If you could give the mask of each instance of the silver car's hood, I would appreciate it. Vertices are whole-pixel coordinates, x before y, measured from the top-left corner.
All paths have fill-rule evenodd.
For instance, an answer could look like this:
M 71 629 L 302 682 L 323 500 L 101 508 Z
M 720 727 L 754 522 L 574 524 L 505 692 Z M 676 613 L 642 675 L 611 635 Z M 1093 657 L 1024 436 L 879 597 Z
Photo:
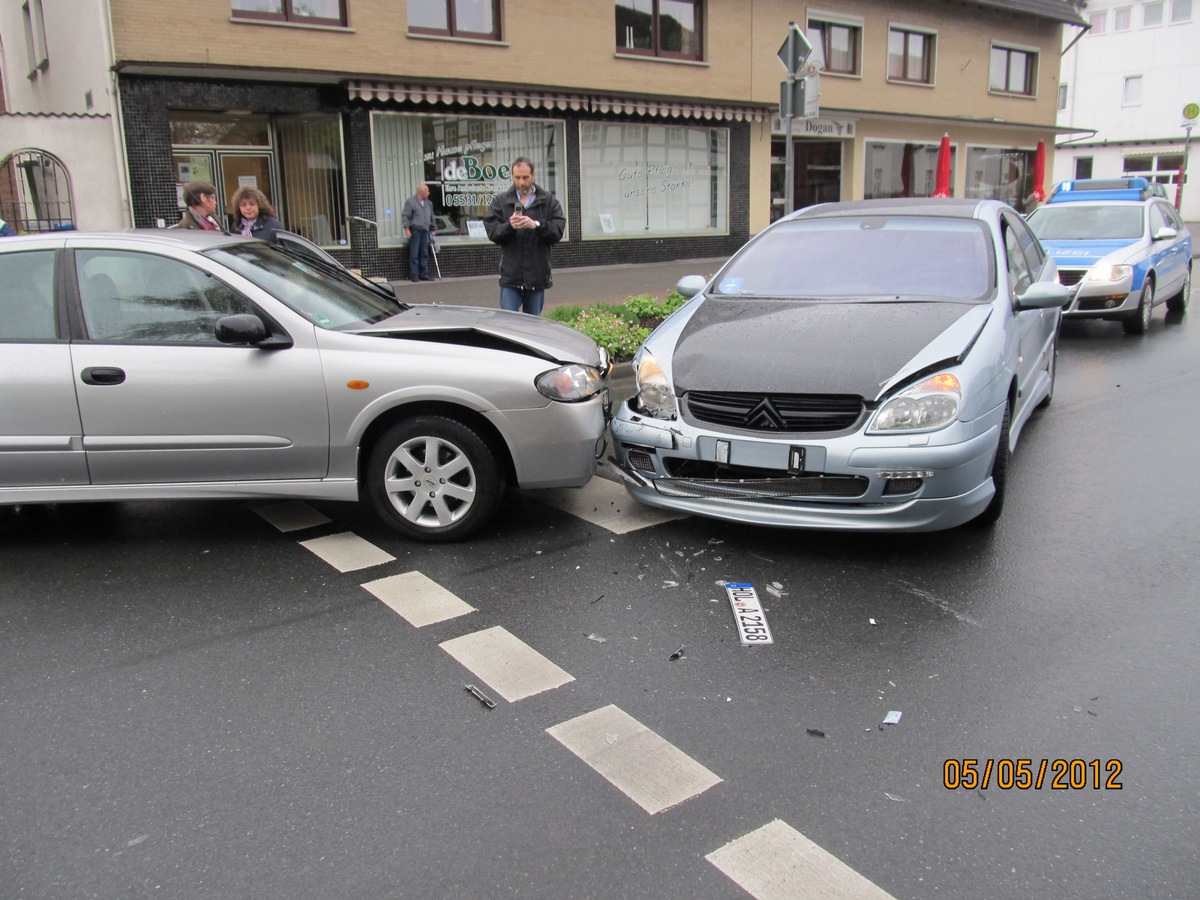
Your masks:
M 706 300 L 683 329 L 673 354 L 673 383 L 678 394 L 691 390 L 772 393 L 853 394 L 872 400 L 911 361 L 926 357 L 930 364 L 964 354 L 991 310 L 987 304 L 928 302 L 789 301 L 721 298 Z M 953 327 L 964 318 L 963 327 Z
M 517 344 L 547 359 L 565 363 L 577 362 L 595 365 L 599 359 L 597 346 L 591 338 L 563 324 L 537 316 L 494 309 L 424 305 L 415 305 L 407 310 L 380 322 L 352 331 L 357 334 L 402 337 L 406 334 L 423 335 L 446 333 L 448 340 L 454 340 L 453 334 L 473 332 Z

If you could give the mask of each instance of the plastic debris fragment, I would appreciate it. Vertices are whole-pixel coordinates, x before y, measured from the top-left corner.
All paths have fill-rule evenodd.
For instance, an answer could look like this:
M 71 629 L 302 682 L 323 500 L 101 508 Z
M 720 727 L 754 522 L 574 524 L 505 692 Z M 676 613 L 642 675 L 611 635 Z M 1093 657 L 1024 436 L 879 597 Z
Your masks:
M 593 633 L 587 636 L 589 640 L 599 643 L 605 643 L 607 639 L 603 637 Z
M 899 723 L 902 715 L 902 711 L 892 710 L 885 715 L 882 724 L 893 725 Z
M 821 738 L 825 738 L 826 736 L 825 732 L 819 729 L 813 728 L 806 728 L 806 732 L 808 735 Z
M 667 658 L 670 660 L 676 660 L 684 658 L 684 647 L 682 644 L 679 649 L 673 653 Z

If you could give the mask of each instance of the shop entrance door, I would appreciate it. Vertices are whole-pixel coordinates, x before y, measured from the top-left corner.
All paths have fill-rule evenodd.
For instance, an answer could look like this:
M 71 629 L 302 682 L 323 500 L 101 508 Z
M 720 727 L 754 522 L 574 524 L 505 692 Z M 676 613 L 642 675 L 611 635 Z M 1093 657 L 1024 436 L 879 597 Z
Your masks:
M 834 202 L 841 200 L 842 151 L 843 142 L 798 139 L 794 141 L 793 160 L 794 177 L 793 194 L 793 208 L 797 210 L 817 203 Z M 775 140 L 772 144 L 772 207 L 771 220 L 775 220 L 783 213 L 785 206 L 784 186 L 786 169 L 785 161 L 786 145 L 785 140 Z
M 230 203 L 235 192 L 244 184 L 255 186 L 263 192 L 276 208 L 282 222 L 282 211 L 274 189 L 274 162 L 271 152 L 257 152 L 214 150 L 176 150 L 173 155 L 177 185 L 181 193 L 183 183 L 192 180 L 209 181 L 218 188 L 218 210 L 224 210 L 226 227 L 231 227 L 236 220 L 236 212 Z M 182 192 L 179 203 L 182 205 Z

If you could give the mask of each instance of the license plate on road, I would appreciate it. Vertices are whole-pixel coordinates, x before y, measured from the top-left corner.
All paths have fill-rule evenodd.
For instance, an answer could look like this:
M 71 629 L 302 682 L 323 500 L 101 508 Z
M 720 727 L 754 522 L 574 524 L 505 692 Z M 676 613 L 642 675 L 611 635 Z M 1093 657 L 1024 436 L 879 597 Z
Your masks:
M 735 583 L 727 582 L 725 585 L 738 630 L 741 644 L 749 646 L 773 643 L 773 639 L 756 591 L 751 583 Z

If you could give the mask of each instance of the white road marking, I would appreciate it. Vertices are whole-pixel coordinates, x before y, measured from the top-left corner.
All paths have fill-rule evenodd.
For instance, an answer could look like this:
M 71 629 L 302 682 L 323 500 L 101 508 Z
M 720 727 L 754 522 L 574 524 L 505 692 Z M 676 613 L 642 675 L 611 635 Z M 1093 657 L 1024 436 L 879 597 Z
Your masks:
M 415 627 L 421 627 L 450 619 L 476 611 L 476 609 L 420 572 L 413 571 L 365 583 L 361 586 L 372 594 Z
M 707 855 L 709 861 L 750 895 L 761 900 L 890 900 L 891 896 L 781 820 L 775 820 Z
M 305 529 L 332 522 L 329 518 L 302 501 L 298 500 L 272 504 L 254 509 L 257 513 L 281 532 L 289 532 Z
M 681 514 L 672 513 L 642 504 L 632 498 L 621 485 L 602 477 L 594 477 L 580 489 L 531 490 L 526 492 L 529 497 L 572 514 L 616 534 L 623 534 L 669 521 L 687 517 Z
M 719 777 L 617 707 L 610 705 L 547 729 L 546 731 L 651 815 L 671 808 L 704 792 L 722 781 Z
M 341 572 L 357 570 L 392 561 L 396 558 L 351 532 L 342 533 L 300 542 L 300 544 Z
M 573 681 L 575 678 L 499 625 L 444 642 L 440 646 L 454 658 L 511 703 Z

